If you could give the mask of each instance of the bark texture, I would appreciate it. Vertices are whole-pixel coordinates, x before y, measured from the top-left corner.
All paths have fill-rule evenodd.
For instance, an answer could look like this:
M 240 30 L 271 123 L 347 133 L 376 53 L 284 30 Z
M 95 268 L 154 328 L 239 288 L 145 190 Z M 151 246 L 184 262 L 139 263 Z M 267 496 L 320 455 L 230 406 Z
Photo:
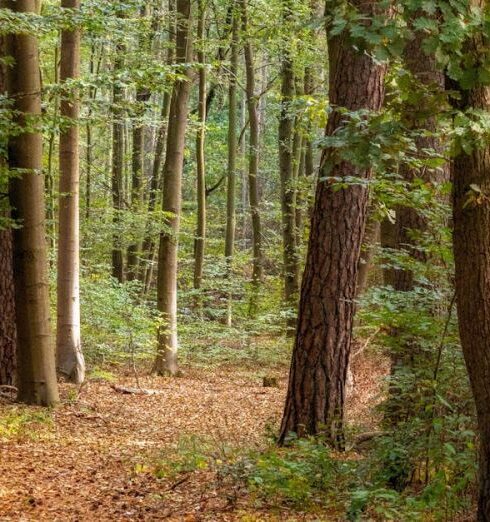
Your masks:
M 177 81 L 174 86 L 171 101 L 165 165 L 163 175 L 164 190 L 162 210 L 170 214 L 165 223 L 166 229 L 160 236 L 158 267 L 157 298 L 158 309 L 166 323 L 160 330 L 158 338 L 158 350 L 155 363 L 155 371 L 160 374 L 168 373 L 172 375 L 177 374 L 177 351 L 178 347 L 177 332 L 177 265 L 178 237 L 180 225 L 182 177 L 186 126 L 187 126 L 188 102 L 191 84 L 190 79 L 190 72 L 188 67 L 185 71 L 187 78 Z M 190 60 L 192 50 L 191 39 L 191 0 L 177 0 L 176 64 L 184 64 Z
M 16 65 L 8 70 L 8 91 L 18 114 L 16 124 L 26 128 L 24 132 L 12 138 L 9 144 L 9 165 L 11 170 L 22 170 L 22 175 L 11 180 L 9 194 L 12 207 L 12 215 L 22 226 L 13 231 L 15 300 L 17 333 L 18 397 L 20 401 L 31 404 L 52 405 L 59 401 L 56 377 L 54 347 L 50 323 L 50 316 L 45 218 L 44 181 L 42 173 L 42 138 L 40 130 L 32 127 L 31 118 L 38 119 L 41 114 L 41 97 L 37 38 L 27 34 L 11 35 L 11 52 Z M 37 0 L 8 1 L 7 7 L 19 13 L 37 13 Z
M 455 282 L 460 336 L 464 356 L 475 401 L 480 440 L 478 522 L 490 522 L 490 390 L 489 386 L 490 364 L 490 154 L 490 146 L 486 144 L 468 154 L 462 152 L 454 159 L 452 167 L 453 183 L 454 252 L 456 273 Z M 476 85 L 468 90 L 459 89 L 461 97 L 457 104 L 460 110 L 490 110 L 490 87 Z M 467 44 L 466 52 L 474 57 L 477 64 L 481 56 L 489 52 L 490 44 L 488 35 L 480 34 Z M 471 186 L 478 186 L 482 194 L 475 194 Z M 486 2 L 480 1 L 477 5 L 484 7 Z
M 0 385 L 13 385 L 15 381 L 16 357 L 15 358 L 16 344 L 15 302 L 14 295 L 14 288 L 12 258 L 12 232 L 10 229 L 0 230 Z
M 302 282 L 297 331 L 292 360 L 287 398 L 279 438 L 282 444 L 291 431 L 299 435 L 322 433 L 334 445 L 343 447 L 343 425 L 346 378 L 350 353 L 358 266 L 368 203 L 368 190 L 364 187 L 356 186 L 334 191 L 329 180 L 320 180 L 317 186 L 305 269 Z M 367 54 L 356 49 L 346 34 L 328 38 L 330 71 L 329 96 L 332 109 L 326 129 L 327 136 L 333 135 L 342 125 L 342 116 L 336 107 L 344 107 L 352 111 L 360 109 L 380 110 L 384 97 L 384 67 L 373 62 Z M 331 176 L 340 177 L 350 176 L 370 178 L 371 170 L 361 170 L 344 161 L 334 161 L 328 171 L 327 166 L 332 161 L 333 151 L 326 149 L 323 155 L 319 177 Z M 363 14 L 371 16 L 376 4 L 357 1 L 352 3 Z
M 85 374 L 85 364 L 81 347 L 80 324 L 79 269 L 79 149 L 79 129 L 78 125 L 79 109 L 78 93 L 67 90 L 62 93 L 60 104 L 60 113 L 62 117 L 71 120 L 69 125 L 60 132 L 59 153 L 60 176 L 59 193 L 59 226 L 57 272 L 57 334 L 56 338 L 57 370 L 69 380 L 77 384 L 83 382 Z M 79 78 L 80 58 L 80 30 L 62 30 L 61 45 L 60 80 L 64 82 Z M 62 8 L 78 10 L 80 6 L 80 0 L 62 0 Z

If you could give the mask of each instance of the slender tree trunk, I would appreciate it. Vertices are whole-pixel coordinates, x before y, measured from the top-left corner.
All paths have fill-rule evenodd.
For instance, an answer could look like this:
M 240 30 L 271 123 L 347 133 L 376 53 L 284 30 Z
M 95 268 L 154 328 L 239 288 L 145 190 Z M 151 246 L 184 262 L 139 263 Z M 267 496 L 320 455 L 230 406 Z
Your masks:
M 248 29 L 247 6 L 247 0 L 240 0 L 240 4 L 242 13 L 242 30 L 246 39 L 244 44 L 246 82 L 246 92 L 249 121 L 249 160 L 248 175 L 249 199 L 252 221 L 253 245 L 253 268 L 252 281 L 256 287 L 262 279 L 263 271 L 262 234 L 262 228 L 261 224 L 258 179 L 259 129 L 258 107 L 257 98 L 255 91 L 255 70 L 253 50 L 251 43 L 247 35 Z
M 237 94 L 238 54 L 238 15 L 236 7 L 236 1 L 232 0 L 231 4 L 232 8 L 232 28 L 231 51 L 229 81 L 228 98 L 228 138 L 227 142 L 228 150 L 227 179 L 227 210 L 225 240 L 225 255 L 227 266 L 227 276 L 230 281 L 231 276 L 234 248 L 236 220 L 235 202 L 236 194 L 236 171 L 237 149 L 238 145 L 237 140 L 237 127 L 238 117 Z M 230 291 L 228 296 L 227 313 L 226 323 L 230 328 L 232 324 L 232 296 Z
M 112 172 L 111 181 L 113 208 L 113 230 L 112 265 L 112 276 L 117 279 L 120 283 L 124 281 L 124 271 L 123 252 L 121 238 L 121 211 L 123 210 L 124 180 L 124 131 L 123 112 L 121 106 L 123 99 L 123 89 L 117 81 L 114 81 L 112 92 L 113 109 L 112 110 L 113 115 L 112 158 Z M 114 62 L 114 76 L 116 76 L 121 69 L 122 65 L 122 55 L 125 47 L 121 44 L 117 44 Z
M 59 372 L 78 385 L 84 381 L 85 365 L 81 347 L 80 327 L 79 262 L 79 129 L 78 125 L 79 109 L 78 93 L 66 91 L 61 94 L 60 116 L 70 120 L 70 124 L 61 131 L 59 151 L 60 177 L 59 194 L 59 229 L 57 275 L 57 367 Z M 60 80 L 66 82 L 79 77 L 80 61 L 80 30 L 62 30 L 61 47 Z M 65 9 L 80 10 L 80 0 L 62 0 L 61 6 Z
M 163 99 L 161 115 L 161 122 L 158 132 L 155 148 L 154 157 L 148 202 L 148 212 L 149 216 L 142 248 L 142 256 L 145 260 L 142 270 L 142 275 L 144 271 L 144 294 L 147 294 L 152 284 L 156 253 L 156 247 L 154 237 L 151 231 L 151 222 L 153 218 L 152 214 L 156 207 L 157 197 L 161 192 L 162 184 L 161 167 L 164 154 L 168 127 L 171 96 L 171 91 L 166 89 Z M 175 22 L 175 0 L 169 0 L 168 27 L 168 34 L 169 34 L 166 64 L 170 65 L 174 63 L 175 48 L 174 47 L 176 27 Z
M 454 184 L 453 189 L 454 248 L 456 277 L 455 282 L 460 335 L 463 352 L 476 405 L 480 444 L 479 475 L 479 495 L 477 521 L 482 522 L 490 522 L 490 390 L 488 383 L 490 372 L 490 197 L 490 147 L 488 143 L 475 148 L 469 153 L 462 152 L 454 159 L 452 167 Z M 463 111 L 481 110 L 486 112 L 490 111 L 490 87 L 477 84 L 468 90 L 459 87 L 460 98 L 457 102 L 457 108 Z M 475 59 L 474 63 L 481 67 L 486 53 L 488 54 L 490 47 L 489 36 L 481 33 L 467 43 L 465 51 Z M 481 0 L 473 3 L 483 8 L 489 4 Z M 474 191 L 471 187 L 477 187 L 480 192 Z
M 20 176 L 11 180 L 9 195 L 13 210 L 12 217 L 23 225 L 13 233 L 15 299 L 17 334 L 18 400 L 31 404 L 52 405 L 59 401 L 55 367 L 54 345 L 50 325 L 50 317 L 45 216 L 44 183 L 42 172 L 42 136 L 39 130 L 30 128 L 10 139 L 9 148 L 9 165 L 11 170 L 23 172 Z M 25 33 L 11 35 L 11 48 L 15 66 L 9 69 L 8 80 L 8 90 L 17 114 L 16 123 L 22 127 L 32 118 L 41 118 L 41 92 L 38 55 L 38 43 L 36 37 Z M 37 0 L 8 1 L 7 6 L 18 13 L 37 13 Z
M 295 92 L 295 78 L 292 60 L 289 49 L 283 49 L 281 80 L 281 108 L 279 124 L 279 162 L 281 189 L 282 224 L 283 244 L 283 261 L 284 295 L 286 304 L 291 308 L 295 306 L 298 292 L 298 260 L 296 244 L 296 210 L 295 153 L 295 121 L 293 103 Z M 283 3 L 283 22 L 286 27 L 292 16 L 290 1 L 286 0 Z M 294 328 L 296 321 L 292 320 L 287 322 L 291 330 Z
M 366 218 L 368 192 L 366 188 L 358 185 L 335 191 L 329 181 L 320 179 L 328 176 L 341 177 L 352 176 L 366 178 L 371 176 L 371 170 L 362 170 L 344 161 L 333 162 L 333 150 L 327 149 L 324 153 L 317 189 L 306 262 L 302 285 L 296 338 L 292 359 L 288 392 L 279 438 L 282 444 L 291 431 L 300 435 L 322 433 L 336 446 L 343 447 L 343 425 L 346 377 L 351 346 L 354 305 L 358 265 Z M 360 52 L 350 44 L 345 34 L 328 37 L 330 72 L 329 98 L 332 109 L 325 132 L 330 137 L 342 127 L 342 113 L 336 108 L 380 110 L 384 96 L 384 67 L 375 63 L 366 53 Z M 368 18 L 373 14 L 376 4 L 369 4 L 356 0 L 353 5 Z
M 145 133 L 146 127 L 138 120 L 144 116 L 145 112 L 145 103 L 149 100 L 150 96 L 149 90 L 143 87 L 138 87 L 136 94 L 136 112 L 132 130 L 132 146 L 131 209 L 133 213 L 137 213 L 141 209 L 141 205 L 143 201 L 143 189 L 145 146 Z M 138 239 L 128 246 L 127 257 L 127 279 L 131 281 L 137 278 L 139 274 L 138 269 L 140 244 Z M 142 36 L 139 40 L 139 49 L 146 50 L 151 44 L 151 37 Z M 140 17 L 143 19 L 149 15 L 149 5 L 145 4 L 140 7 Z
M 158 343 L 158 350 L 155 363 L 155 369 L 157 373 L 162 374 L 168 373 L 172 375 L 177 374 L 177 265 L 178 237 L 180 224 L 182 173 L 188 110 L 188 102 L 191 85 L 191 73 L 187 67 L 184 71 L 186 76 L 185 80 L 178 80 L 174 85 L 171 102 L 165 164 L 163 173 L 164 191 L 162 208 L 164 212 L 171 213 L 171 217 L 166 218 L 166 230 L 160 234 L 160 240 L 158 266 L 157 300 L 158 308 L 167 324 L 159 330 Z M 189 61 L 192 55 L 191 24 L 191 0 L 177 0 L 176 64 L 184 64 Z
M 198 115 L 199 126 L 197 131 L 196 140 L 197 187 L 197 223 L 194 247 L 195 262 L 194 271 L 194 289 L 200 289 L 202 282 L 206 234 L 206 191 L 205 168 L 205 136 L 206 114 L 206 77 L 204 45 L 205 31 L 205 7 L 204 0 L 199 0 L 198 5 L 198 19 L 197 36 L 199 43 L 199 49 L 197 55 L 198 61 L 200 65 L 199 74 L 199 92 Z

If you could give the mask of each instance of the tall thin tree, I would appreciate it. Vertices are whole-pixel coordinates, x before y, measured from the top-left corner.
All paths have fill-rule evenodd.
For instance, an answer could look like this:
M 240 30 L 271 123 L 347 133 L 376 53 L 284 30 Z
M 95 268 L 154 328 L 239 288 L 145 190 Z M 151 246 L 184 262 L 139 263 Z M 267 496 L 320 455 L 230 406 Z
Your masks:
M 59 189 L 59 226 L 57 272 L 57 370 L 77 385 L 84 381 L 85 365 L 81 346 L 80 323 L 79 266 L 79 130 L 78 124 L 79 110 L 78 92 L 69 88 L 63 89 L 60 105 L 61 118 L 67 122 L 60 132 L 59 153 L 60 176 Z M 60 80 L 63 84 L 78 79 L 80 66 L 80 30 L 76 28 L 62 30 L 61 42 Z M 62 0 L 62 8 L 77 11 L 80 7 L 80 0 Z
M 170 216 L 165 219 L 165 228 L 160 235 L 159 255 L 158 260 L 157 305 L 166 324 L 160 328 L 158 336 L 158 350 L 155 363 L 155 371 L 160 374 L 176 374 L 178 369 L 177 360 L 178 341 L 177 336 L 177 265 L 178 239 L 180 223 L 183 162 L 188 111 L 188 102 L 191 86 L 190 78 L 191 74 L 190 68 L 184 65 L 190 61 L 192 55 L 191 0 L 177 0 L 176 7 L 177 23 L 176 40 L 176 64 L 183 66 L 182 73 L 184 77 L 175 82 L 172 93 L 163 180 L 164 187 L 162 210 Z

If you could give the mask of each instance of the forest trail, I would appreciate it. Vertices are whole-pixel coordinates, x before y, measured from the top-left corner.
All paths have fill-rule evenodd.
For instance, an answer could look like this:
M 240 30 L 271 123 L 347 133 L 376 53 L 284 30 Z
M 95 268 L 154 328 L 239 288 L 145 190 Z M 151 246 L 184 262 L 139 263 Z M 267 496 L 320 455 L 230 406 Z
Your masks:
M 139 377 L 142 388 L 159 391 L 153 395 L 129 395 L 117 393 L 107 381 L 89 382 L 76 399 L 68 385 L 62 388 L 63 405 L 53 412 L 3 403 L 0 408 L 0 521 L 27 521 L 212 520 L 219 521 L 244 520 L 244 514 L 257 513 L 250 520 L 297 520 L 293 514 L 268 515 L 255 511 L 246 495 L 220 482 L 211 468 L 197 464 L 191 472 L 171 473 L 178 470 L 176 446 L 184 447 L 188 458 L 200 460 L 193 452 L 193 440 L 210 447 L 215 459 L 225 458 L 233 448 L 250 449 L 263 447 L 267 442 L 264 435 L 268 429 L 277 430 L 284 402 L 287 369 L 276 370 L 280 387 L 264 388 L 257 373 L 238 373 L 236 368 L 213 370 L 187 369 L 184 377 L 174 380 L 151 377 Z M 369 427 L 375 420 L 370 412 L 387 369 L 387 361 L 367 351 L 356 359 L 354 369 L 355 390 L 349 400 L 349 417 Z M 135 387 L 134 375 L 118 375 L 118 384 Z M 161 466 L 168 472 L 159 479 L 154 472 Z

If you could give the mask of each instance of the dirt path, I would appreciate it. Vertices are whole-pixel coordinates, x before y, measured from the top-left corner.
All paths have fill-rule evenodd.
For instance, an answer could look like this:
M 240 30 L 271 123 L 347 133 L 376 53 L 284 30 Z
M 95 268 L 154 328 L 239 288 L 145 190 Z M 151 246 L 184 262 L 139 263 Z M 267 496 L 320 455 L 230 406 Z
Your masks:
M 222 521 L 243 519 L 244 502 L 232 505 L 220 489 L 212 472 L 205 470 L 162 478 L 155 477 L 155 464 L 160 462 L 165 466 L 176 444 L 182 440 L 193 441 L 192 436 L 208 441 L 218 453 L 229 447 L 255 448 L 264 445 L 267 426 L 276 429 L 282 412 L 286 383 L 285 371 L 281 373 L 280 388 L 264 388 L 257 377 L 237 377 L 236 373 L 225 371 L 204 374 L 190 369 L 182 379 L 141 378 L 141 386 L 161 392 L 150 396 L 121 394 L 114 391 L 107 382 L 91 382 L 83 389 L 78 401 L 69 400 L 73 393 L 67 385 L 63 387 L 64 404 L 53 413 L 47 414 L 40 409 L 20 407 L 15 405 L 0 405 L 0 418 L 4 419 L 0 433 L 0 521 L 42 521 L 205 520 Z M 380 368 L 378 363 L 373 363 L 370 370 L 363 364 L 363 372 L 356 372 L 356 390 L 352 396 L 350 410 L 356 417 L 370 405 L 378 390 Z M 118 384 L 134 386 L 134 378 L 120 377 Z M 19 426 L 14 423 L 20 412 L 25 423 Z

